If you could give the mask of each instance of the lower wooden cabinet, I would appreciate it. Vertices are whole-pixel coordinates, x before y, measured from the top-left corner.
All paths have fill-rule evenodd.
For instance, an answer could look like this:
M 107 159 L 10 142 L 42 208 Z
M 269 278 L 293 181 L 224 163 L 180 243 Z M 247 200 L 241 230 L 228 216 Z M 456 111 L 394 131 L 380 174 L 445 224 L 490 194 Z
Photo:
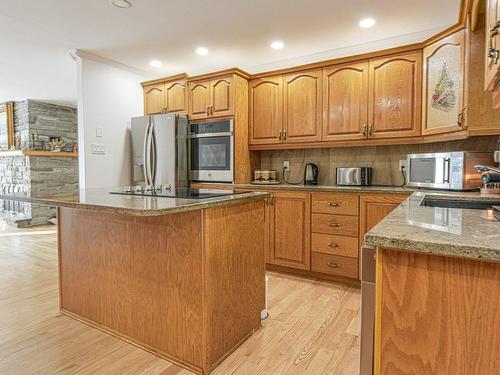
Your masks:
M 303 270 L 310 270 L 310 193 L 298 192 L 273 192 L 273 196 L 268 206 L 269 226 L 269 261 L 270 264 Z

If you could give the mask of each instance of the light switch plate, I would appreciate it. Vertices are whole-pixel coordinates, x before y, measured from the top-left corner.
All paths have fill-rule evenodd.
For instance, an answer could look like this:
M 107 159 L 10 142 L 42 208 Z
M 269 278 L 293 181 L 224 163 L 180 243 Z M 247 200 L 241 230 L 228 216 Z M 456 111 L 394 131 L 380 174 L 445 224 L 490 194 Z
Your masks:
M 96 133 L 95 136 L 101 138 L 99 137 L 103 137 L 103 128 L 99 127 L 96 127 L 95 130 Z
M 105 155 L 105 146 L 101 144 L 91 144 L 91 154 L 94 155 Z

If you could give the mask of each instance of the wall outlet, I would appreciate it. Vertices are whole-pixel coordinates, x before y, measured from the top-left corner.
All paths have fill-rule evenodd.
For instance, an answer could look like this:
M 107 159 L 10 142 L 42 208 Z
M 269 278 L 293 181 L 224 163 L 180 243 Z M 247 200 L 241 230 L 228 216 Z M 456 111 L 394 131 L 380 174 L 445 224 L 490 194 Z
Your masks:
M 91 144 L 91 154 L 94 155 L 105 155 L 105 146 L 101 144 Z
M 406 171 L 407 169 L 407 160 L 399 160 L 399 170 L 402 171 Z
M 284 161 L 283 163 L 283 167 L 284 171 L 288 171 L 290 170 L 290 166 L 289 161 Z

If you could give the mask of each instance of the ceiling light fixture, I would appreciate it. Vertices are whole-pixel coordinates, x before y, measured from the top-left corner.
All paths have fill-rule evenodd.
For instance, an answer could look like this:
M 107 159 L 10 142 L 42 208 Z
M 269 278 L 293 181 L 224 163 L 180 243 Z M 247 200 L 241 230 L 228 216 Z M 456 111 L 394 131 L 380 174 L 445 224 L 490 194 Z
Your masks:
M 284 47 L 284 43 L 281 41 L 273 41 L 270 46 L 272 47 L 270 48 L 277 49 L 282 49 Z
M 197 47 L 199 48 L 195 48 L 197 49 L 195 50 L 197 54 L 203 56 L 208 55 L 209 52 L 207 48 L 205 47 Z
M 362 28 L 369 28 L 375 25 L 376 21 L 372 18 L 366 18 L 359 21 L 359 26 Z
M 122 9 L 129 8 L 133 5 L 132 4 L 130 1 L 126 0 L 110 0 L 110 3 L 116 7 Z
M 149 64 L 153 67 L 154 67 L 158 68 L 162 66 L 162 65 L 161 61 L 157 60 L 153 60 L 149 62 L 151 63 Z

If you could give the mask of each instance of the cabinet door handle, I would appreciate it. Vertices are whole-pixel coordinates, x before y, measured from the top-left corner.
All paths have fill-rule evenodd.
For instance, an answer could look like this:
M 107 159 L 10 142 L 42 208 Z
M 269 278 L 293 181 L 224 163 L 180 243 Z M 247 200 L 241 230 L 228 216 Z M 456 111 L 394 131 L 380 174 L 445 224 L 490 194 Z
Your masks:
M 328 223 L 328 226 L 333 227 L 340 227 L 341 225 L 340 223 L 332 222 Z
M 328 247 L 335 248 L 339 247 L 338 246 L 338 245 L 332 242 L 330 242 L 329 244 L 328 242 Z
M 206 109 L 206 114 L 209 115 L 210 113 L 210 106 L 207 106 Z
M 368 126 L 367 136 L 370 137 L 373 133 L 373 124 L 371 123 L 369 123 Z
M 362 133 L 365 138 L 367 135 L 367 125 L 365 122 L 362 126 Z
M 457 118 L 457 124 L 460 128 L 461 127 L 464 125 L 465 116 L 464 113 L 466 108 L 465 107 L 458 113 Z
M 287 130 L 285 130 L 287 129 L 283 130 L 283 140 L 286 140 L 287 138 Z
M 214 105 L 210 106 L 210 114 L 213 115 L 213 106 Z
M 339 268 L 340 266 L 340 265 L 332 261 L 331 261 L 327 263 L 328 266 L 332 268 Z
M 328 202 L 328 206 L 333 207 L 338 207 L 342 204 L 339 202 Z
M 282 136 L 282 132 L 284 131 L 280 130 L 279 135 L 279 140 L 281 143 L 283 135 Z

